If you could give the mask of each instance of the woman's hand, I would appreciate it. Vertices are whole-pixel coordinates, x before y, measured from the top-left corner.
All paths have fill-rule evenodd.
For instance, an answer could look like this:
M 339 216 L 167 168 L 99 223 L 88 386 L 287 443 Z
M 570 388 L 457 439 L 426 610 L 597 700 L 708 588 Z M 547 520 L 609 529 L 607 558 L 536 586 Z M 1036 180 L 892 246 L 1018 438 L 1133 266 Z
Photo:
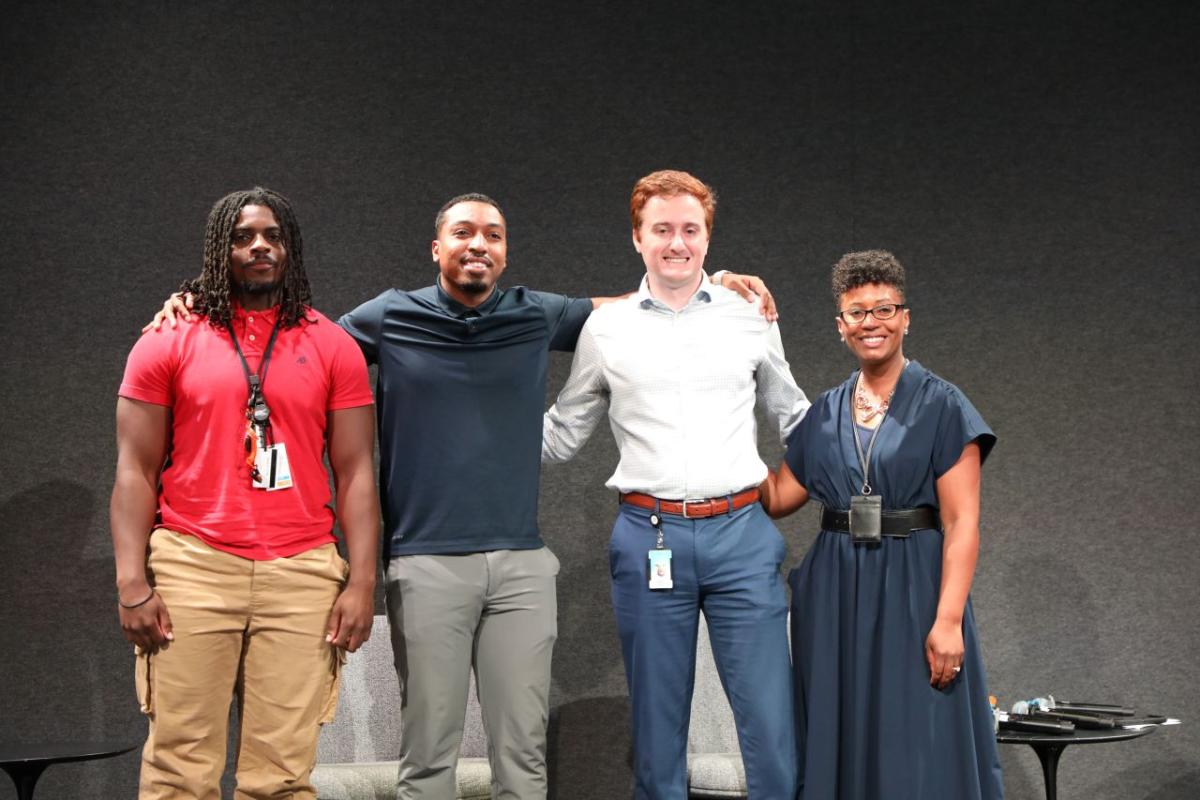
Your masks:
M 931 675 L 930 684 L 939 689 L 944 689 L 957 677 L 962 665 L 964 653 L 964 646 L 961 623 L 938 618 L 928 634 L 925 644 L 925 652 Z
M 767 514 L 773 518 L 778 518 L 794 512 L 808 501 L 809 497 L 806 488 L 800 484 L 786 463 L 782 462 L 777 472 L 768 470 L 768 476 L 760 486 L 760 502 Z

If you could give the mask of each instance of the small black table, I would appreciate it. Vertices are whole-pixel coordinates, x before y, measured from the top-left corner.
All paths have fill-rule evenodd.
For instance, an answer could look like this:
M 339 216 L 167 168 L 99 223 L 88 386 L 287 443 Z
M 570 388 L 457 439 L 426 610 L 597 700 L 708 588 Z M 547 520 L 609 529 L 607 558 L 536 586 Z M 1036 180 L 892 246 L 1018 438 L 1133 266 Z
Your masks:
M 19 800 L 32 800 L 35 785 L 43 772 L 50 764 L 110 758 L 129 752 L 137 746 L 109 741 L 80 741 L 76 742 L 32 743 L 0 743 L 0 765 L 11 777 L 16 787 Z
M 1076 729 L 1073 733 L 1062 735 L 1001 730 L 997 734 L 997 742 L 1008 744 L 1026 744 L 1033 748 L 1041 762 L 1045 783 L 1047 800 L 1057 800 L 1057 768 L 1060 755 L 1068 745 L 1119 741 L 1137 738 L 1153 732 L 1157 726 L 1150 725 L 1136 729 L 1118 728 L 1103 730 Z

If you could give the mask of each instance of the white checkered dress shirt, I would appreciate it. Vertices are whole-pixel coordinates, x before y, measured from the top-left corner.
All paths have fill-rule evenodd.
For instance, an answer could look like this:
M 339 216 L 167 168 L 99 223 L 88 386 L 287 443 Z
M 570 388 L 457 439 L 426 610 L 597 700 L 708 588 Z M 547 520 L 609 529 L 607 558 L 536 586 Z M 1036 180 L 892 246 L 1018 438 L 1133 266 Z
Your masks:
M 802 418 L 810 404 L 790 373 L 776 324 L 765 321 L 757 307 L 729 290 L 704 282 L 685 308 L 677 312 L 651 297 L 645 277 L 637 294 L 594 310 L 580 334 L 569 379 L 544 419 L 543 462 L 560 462 L 571 458 L 585 443 L 606 411 L 620 452 L 618 467 L 605 485 L 621 492 L 641 492 L 665 499 L 698 499 L 723 496 L 761 483 L 768 471 L 757 451 L 755 401 L 778 428 L 781 443 Z

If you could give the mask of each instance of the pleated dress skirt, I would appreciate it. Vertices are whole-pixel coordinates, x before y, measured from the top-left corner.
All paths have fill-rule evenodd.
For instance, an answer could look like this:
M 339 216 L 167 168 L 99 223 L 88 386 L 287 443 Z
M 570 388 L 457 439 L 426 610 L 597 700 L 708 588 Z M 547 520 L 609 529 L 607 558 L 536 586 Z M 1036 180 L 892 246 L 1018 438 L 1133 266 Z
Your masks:
M 847 534 L 822 530 L 801 565 L 788 576 L 792 589 L 792 640 L 802 800 L 991 800 L 1004 794 L 984 667 L 969 600 L 963 613 L 964 661 L 958 677 L 944 690 L 933 688 L 923 646 L 935 619 L 940 586 L 943 535 L 937 530 L 923 530 L 904 538 L 884 537 L 880 545 L 855 545 Z

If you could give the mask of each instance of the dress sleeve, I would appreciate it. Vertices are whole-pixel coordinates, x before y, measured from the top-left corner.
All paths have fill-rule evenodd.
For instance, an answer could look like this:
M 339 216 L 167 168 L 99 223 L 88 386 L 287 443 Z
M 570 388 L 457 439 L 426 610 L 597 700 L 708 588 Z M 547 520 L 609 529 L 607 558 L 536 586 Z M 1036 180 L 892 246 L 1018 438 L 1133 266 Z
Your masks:
M 543 310 L 550 333 L 549 350 L 570 352 L 575 350 L 576 344 L 583 326 L 591 314 L 592 304 L 589 299 L 570 298 L 563 295 L 535 291 L 530 293 L 536 297 Z
M 996 441 L 994 433 L 964 394 L 956 387 L 946 384 L 946 392 L 933 447 L 932 458 L 935 476 L 940 477 L 954 466 L 968 443 L 976 442 L 980 449 L 981 464 L 985 461 Z
M 383 321 L 387 305 L 387 298 L 390 292 L 386 292 L 361 305 L 339 318 L 338 323 L 351 337 L 357 343 L 368 363 L 377 363 Z
M 809 412 L 800 421 L 792 431 L 788 438 L 784 460 L 801 486 L 808 488 L 805 454 L 810 434 L 811 423 L 815 416 Z
M 121 384 L 118 391 L 119 396 L 152 404 L 170 407 L 174 401 L 174 378 L 179 363 L 175 343 L 184 331 L 183 325 L 208 324 L 206 319 L 181 322 L 181 327 L 173 330 L 165 328 L 148 331 L 139 338 L 129 354 Z

